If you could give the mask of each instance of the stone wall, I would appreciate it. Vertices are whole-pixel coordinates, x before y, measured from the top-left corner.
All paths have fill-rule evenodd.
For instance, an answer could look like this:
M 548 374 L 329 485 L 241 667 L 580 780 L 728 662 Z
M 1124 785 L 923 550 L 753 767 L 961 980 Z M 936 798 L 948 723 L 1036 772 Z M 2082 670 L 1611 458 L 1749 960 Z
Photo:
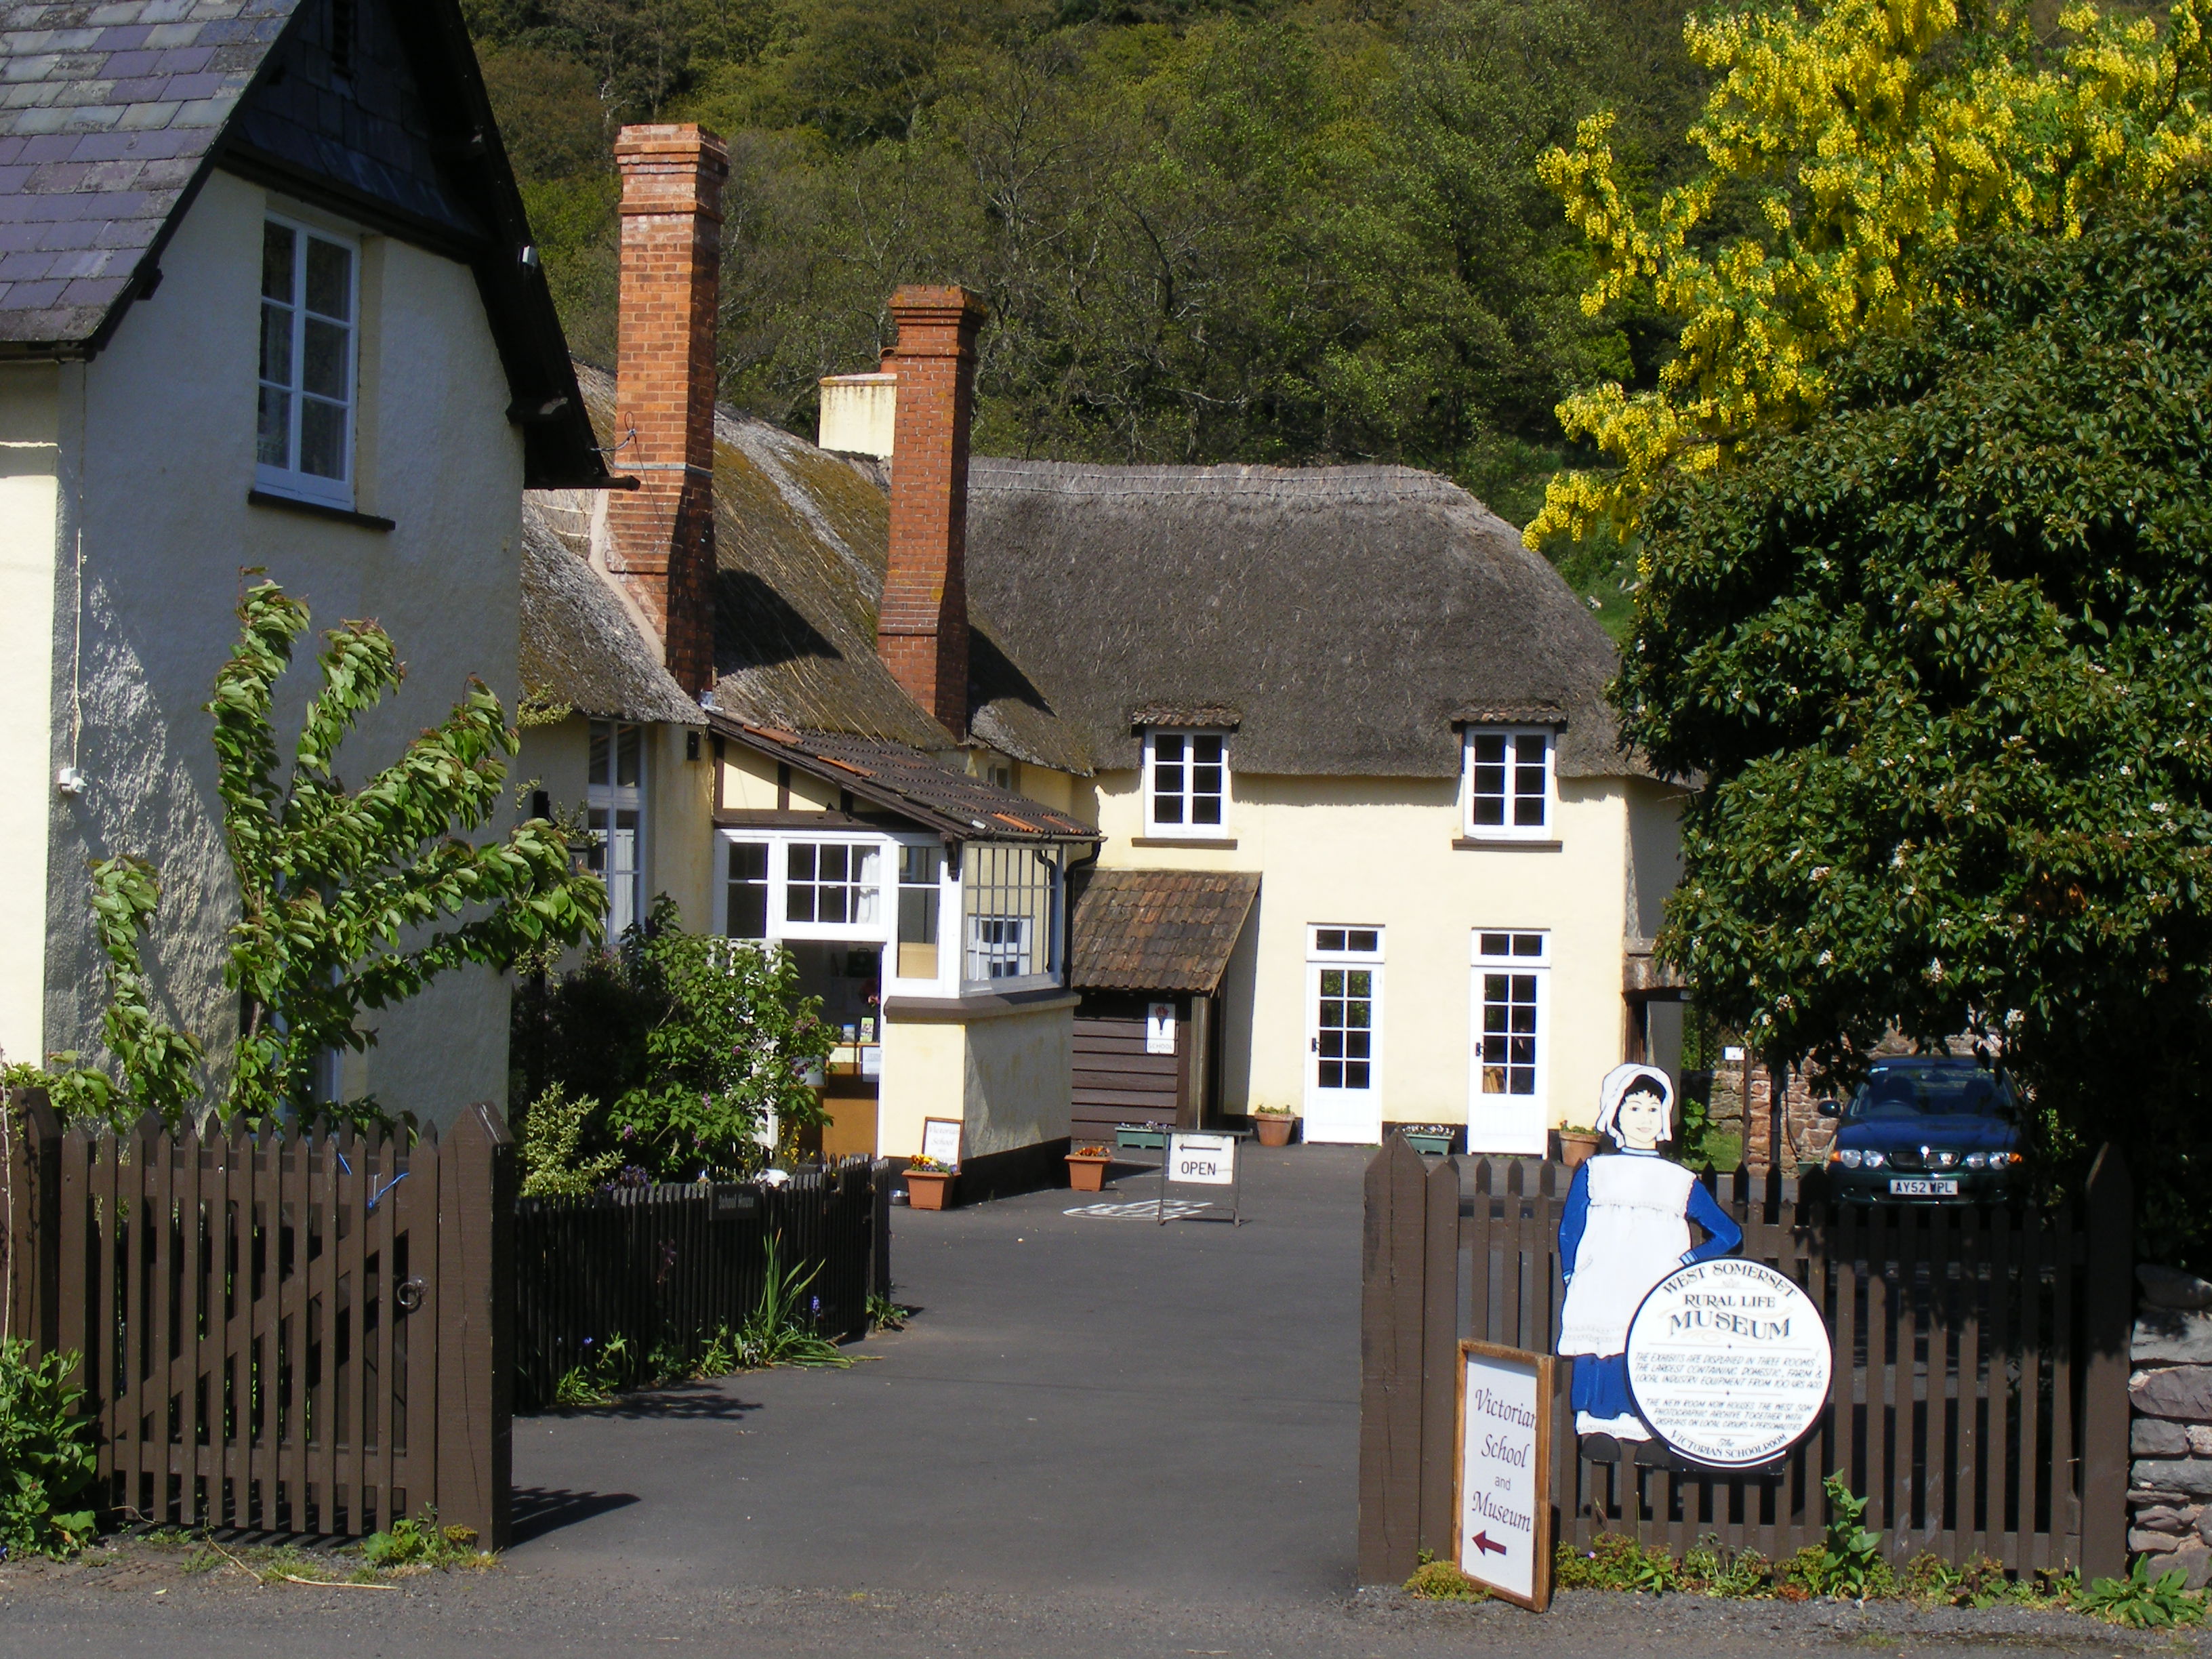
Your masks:
M 1824 1097 L 1819 1080 L 1796 1068 L 1782 1068 L 1723 1059 L 1713 1066 L 1709 1099 L 1709 1120 L 1720 1132 L 1741 1136 L 1748 1167 L 1763 1170 L 1771 1165 L 1772 1103 L 1777 1073 L 1783 1077 L 1784 1132 L 1781 1164 L 1785 1172 L 1794 1174 L 1802 1164 L 1821 1162 L 1834 1138 L 1835 1124 L 1817 1115 L 1814 1106 Z
M 2154 1565 L 2184 1570 L 2189 1589 L 2199 1589 L 2212 1580 L 2212 1283 L 2172 1268 L 2145 1265 L 2136 1269 L 2142 1290 L 2132 1343 L 2130 1519 L 2129 1549 L 2154 1557 Z

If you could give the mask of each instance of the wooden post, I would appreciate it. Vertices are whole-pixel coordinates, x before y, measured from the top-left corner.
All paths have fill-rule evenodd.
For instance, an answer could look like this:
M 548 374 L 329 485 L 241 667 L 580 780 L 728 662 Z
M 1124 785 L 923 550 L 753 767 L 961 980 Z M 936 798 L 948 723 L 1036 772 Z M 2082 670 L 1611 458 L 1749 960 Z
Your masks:
M 1394 1135 L 1366 1170 L 1363 1255 L 1362 1366 L 1358 1573 L 1361 1583 L 1395 1583 L 1410 1576 L 1417 1565 L 1431 1481 L 1443 1481 L 1446 1532 L 1449 1517 L 1448 1444 L 1427 1444 L 1436 1412 L 1431 1384 L 1441 1394 L 1443 1433 L 1448 1442 L 1454 1402 L 1451 1392 L 1455 1342 L 1457 1171 L 1455 1164 L 1431 1171 L 1401 1133 Z
M 1460 1291 L 1457 1243 L 1460 1182 L 1456 1160 L 1447 1156 L 1426 1168 L 1423 1188 L 1425 1265 L 1422 1282 L 1421 1331 L 1422 1389 L 1419 1535 L 1416 1545 L 1442 1559 L 1456 1559 L 1456 1443 L 1462 1365 L 1457 1312 Z
M 2130 1417 L 2129 1383 L 2135 1291 L 2131 1179 L 2119 1148 L 2108 1143 L 2100 1150 L 2088 1178 L 2086 1198 L 2087 1250 L 2082 1291 L 2085 1346 L 2081 1415 L 2081 1571 L 2085 1579 L 2122 1575 L 2126 1570 Z
M 37 1355 L 54 1352 L 59 1336 L 60 1188 L 61 1127 L 42 1090 L 9 1091 L 0 1109 L 7 1111 L 7 1164 L 0 1177 L 7 1182 L 5 1216 L 0 1216 L 0 1268 L 4 1268 L 4 1334 L 29 1342 Z
M 502 1549 L 509 1543 L 512 1518 L 512 1419 L 514 1338 L 513 1243 L 517 1185 L 514 1146 L 499 1114 L 486 1103 L 465 1110 L 438 1147 L 438 1393 L 434 1499 L 441 1524 L 474 1528 L 480 1549 Z

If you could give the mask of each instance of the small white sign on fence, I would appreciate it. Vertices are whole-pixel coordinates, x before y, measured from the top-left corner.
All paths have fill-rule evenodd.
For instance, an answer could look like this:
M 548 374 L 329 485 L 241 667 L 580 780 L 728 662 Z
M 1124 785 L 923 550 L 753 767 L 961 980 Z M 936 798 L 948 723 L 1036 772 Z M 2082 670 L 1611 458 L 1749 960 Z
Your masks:
M 1151 1002 L 1147 1005 L 1146 1030 L 1146 1053 L 1153 1055 L 1173 1055 L 1176 1051 L 1176 1010 L 1174 1002 Z
M 1458 1562 L 1462 1571 L 1506 1599 L 1536 1611 L 1543 1611 L 1550 1596 L 1550 1440 L 1554 1361 L 1550 1356 L 1463 1340 L 1458 1401 L 1459 1456 L 1455 1466 Z

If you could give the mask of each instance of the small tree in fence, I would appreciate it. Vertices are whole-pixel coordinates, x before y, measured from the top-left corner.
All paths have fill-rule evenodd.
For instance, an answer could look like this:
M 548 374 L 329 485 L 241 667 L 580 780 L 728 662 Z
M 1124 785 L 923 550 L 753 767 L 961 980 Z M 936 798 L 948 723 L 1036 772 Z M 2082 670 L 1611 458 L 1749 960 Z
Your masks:
M 238 645 L 218 674 L 210 703 L 226 834 L 241 908 L 230 929 L 224 982 L 241 994 L 243 1013 L 219 1110 L 225 1119 L 336 1108 L 361 1119 L 383 1115 L 372 1097 L 349 1103 L 317 1099 L 316 1060 L 330 1049 L 364 1050 L 375 1040 L 361 1017 L 408 1000 L 440 975 L 472 962 L 503 969 L 531 949 L 599 937 L 605 893 L 597 878 L 577 869 L 567 836 L 543 819 L 531 819 L 489 843 L 465 838 L 493 820 L 518 738 L 494 693 L 474 679 L 444 722 L 417 735 L 398 760 L 349 790 L 336 770 L 343 739 L 404 674 L 392 638 L 374 622 L 345 623 L 325 635 L 320 689 L 308 708 L 286 774 L 273 721 L 274 691 L 310 621 L 306 605 L 264 580 L 243 595 Z M 85 1066 L 76 1053 L 55 1054 L 58 1070 L 13 1078 L 45 1083 L 62 1112 L 119 1121 L 152 1109 L 173 1124 L 200 1102 L 206 1044 L 155 1013 L 138 943 L 159 902 L 156 872 L 143 860 L 116 857 L 93 864 L 93 919 L 108 963 L 109 1003 L 101 1028 L 118 1075 Z

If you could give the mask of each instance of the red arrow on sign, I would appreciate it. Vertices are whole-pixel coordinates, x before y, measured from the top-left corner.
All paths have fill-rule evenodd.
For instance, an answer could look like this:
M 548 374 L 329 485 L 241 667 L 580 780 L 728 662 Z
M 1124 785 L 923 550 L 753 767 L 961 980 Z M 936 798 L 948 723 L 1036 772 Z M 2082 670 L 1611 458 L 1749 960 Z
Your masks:
M 1487 1536 L 1486 1530 L 1478 1534 L 1472 1542 L 1479 1553 L 1495 1553 L 1502 1555 L 1507 1553 L 1507 1546 L 1492 1541 Z

